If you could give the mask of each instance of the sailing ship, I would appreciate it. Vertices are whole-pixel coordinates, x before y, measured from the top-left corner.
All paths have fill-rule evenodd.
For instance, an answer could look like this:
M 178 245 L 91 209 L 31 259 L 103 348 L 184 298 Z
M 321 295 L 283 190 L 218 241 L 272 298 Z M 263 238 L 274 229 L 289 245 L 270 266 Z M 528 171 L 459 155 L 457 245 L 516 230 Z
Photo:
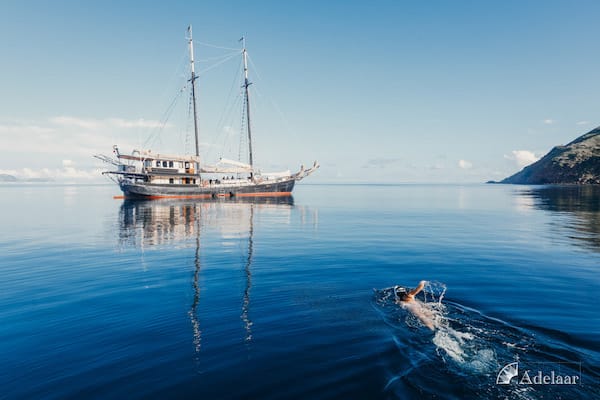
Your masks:
M 244 38 L 242 38 L 243 82 L 243 97 L 246 119 L 245 124 L 248 148 L 248 163 L 221 158 L 215 165 L 203 165 L 199 151 L 198 123 L 196 108 L 196 81 L 198 77 L 195 72 L 194 63 L 194 51 L 191 25 L 188 32 L 191 78 L 189 79 L 191 90 L 195 144 L 195 155 L 178 155 L 158 153 L 147 150 L 134 150 L 129 154 L 121 154 L 116 144 L 113 148 L 114 156 L 98 155 L 94 156 L 105 162 L 117 167 L 116 170 L 102 172 L 117 183 L 126 198 L 143 198 L 147 199 L 166 198 L 262 197 L 291 196 L 295 183 L 306 177 L 320 167 L 316 160 L 311 168 L 300 167 L 299 171 L 295 173 L 286 172 L 280 173 L 261 173 L 254 165 L 252 149 L 252 137 L 250 115 L 250 105 L 247 52 Z

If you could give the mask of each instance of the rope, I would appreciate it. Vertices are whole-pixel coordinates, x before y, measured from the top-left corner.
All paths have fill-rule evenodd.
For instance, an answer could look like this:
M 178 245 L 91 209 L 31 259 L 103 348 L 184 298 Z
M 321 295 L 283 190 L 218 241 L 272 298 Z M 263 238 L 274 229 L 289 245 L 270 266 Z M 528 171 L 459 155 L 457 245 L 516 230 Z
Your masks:
M 257 68 L 249 54 L 247 52 L 247 57 L 253 69 L 252 68 L 253 73 L 257 76 L 258 79 L 262 81 L 262 79 L 258 71 L 258 68 Z
M 284 123 L 286 130 L 289 135 L 290 131 L 294 137 L 297 138 L 296 132 L 292 130 L 289 122 L 287 118 L 278 105 L 274 100 L 267 96 L 264 96 L 257 87 L 254 87 L 254 92 L 259 96 L 257 97 L 266 98 L 271 105 L 277 112 Z M 249 54 L 248 56 L 249 61 L 252 66 L 254 73 L 258 79 L 258 80 L 263 81 L 259 73 L 258 69 Z
M 236 51 L 238 52 L 228 53 L 224 55 L 206 58 L 204 59 L 199 59 L 196 61 L 203 62 L 210 62 L 212 61 L 224 59 L 231 56 L 236 56 L 240 54 L 240 51 Z
M 235 53 L 235 54 L 232 53 L 227 57 L 209 67 L 208 67 L 205 69 L 200 71 L 198 75 L 201 75 L 213 69 L 222 64 L 239 55 L 239 53 Z
M 222 46 L 219 46 L 203 42 L 195 41 L 194 39 L 193 43 L 209 47 L 220 49 L 228 50 L 239 51 L 239 49 L 226 47 Z
M 239 97 L 239 95 L 235 102 L 231 101 L 234 90 L 235 87 L 239 86 L 239 78 L 241 75 L 242 64 L 240 60 L 237 73 L 235 74 L 230 87 L 225 105 L 218 121 L 215 128 L 215 132 L 217 132 L 217 135 L 211 143 L 212 146 L 219 140 L 221 135 L 223 132 L 222 128 L 224 127 L 226 120 L 230 120 L 230 116 L 233 110 L 237 104 Z M 213 154 L 209 151 L 208 156 Z
M 224 131 L 224 128 L 227 121 L 230 121 L 230 116 L 237 102 L 231 101 L 234 90 L 239 79 L 239 66 L 238 71 L 234 76 L 230 88 L 228 92 L 227 99 L 223 106 L 222 111 L 215 128 L 216 135 L 212 139 L 207 154 L 207 158 L 213 155 L 217 143 L 223 139 L 223 145 L 220 151 L 222 151 L 230 133 L 230 131 Z M 218 155 L 223 156 L 223 153 Z
M 193 98 L 191 92 L 189 95 L 187 115 L 185 127 L 186 127 L 185 131 L 184 148 L 184 153 L 191 154 L 190 150 L 192 146 L 191 141 L 191 133 L 192 129 L 191 128 L 193 124 Z
M 241 99 L 242 99 L 242 96 L 238 96 L 235 102 L 233 102 L 228 114 L 228 119 L 233 119 L 230 116 L 235 108 L 237 108 L 243 106 Z M 234 130 L 235 129 L 229 129 L 224 136 L 222 148 L 223 152 L 227 144 L 230 140 L 230 136 L 233 134 Z M 232 154 L 232 149 L 230 145 L 228 149 L 228 150 L 230 154 L 231 152 Z
M 176 95 L 163 115 L 161 119 L 161 125 L 152 132 L 149 136 L 143 143 L 142 147 L 146 148 L 149 143 L 154 144 L 158 136 L 162 131 L 166 125 L 169 118 L 178 100 L 181 95 L 187 88 L 187 83 Z

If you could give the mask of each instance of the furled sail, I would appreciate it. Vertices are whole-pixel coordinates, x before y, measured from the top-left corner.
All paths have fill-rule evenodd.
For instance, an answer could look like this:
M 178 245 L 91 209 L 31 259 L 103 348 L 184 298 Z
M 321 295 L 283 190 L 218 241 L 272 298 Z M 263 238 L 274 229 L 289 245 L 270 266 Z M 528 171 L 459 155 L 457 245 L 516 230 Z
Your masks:
M 250 165 L 240 162 L 221 158 L 217 164 L 213 166 L 207 165 L 203 165 L 201 168 L 201 172 L 206 173 L 249 173 L 253 171 L 252 167 Z

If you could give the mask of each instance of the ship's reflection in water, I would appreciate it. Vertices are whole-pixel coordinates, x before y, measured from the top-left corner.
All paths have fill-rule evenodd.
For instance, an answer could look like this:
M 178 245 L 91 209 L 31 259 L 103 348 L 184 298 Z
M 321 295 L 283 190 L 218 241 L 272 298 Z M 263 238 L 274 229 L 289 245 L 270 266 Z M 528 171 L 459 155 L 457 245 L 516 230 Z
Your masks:
M 555 215 L 551 223 L 551 228 L 573 244 L 600 252 L 600 186 L 574 186 L 551 186 L 529 187 L 517 190 L 516 195 L 522 204 L 528 204 L 531 208 L 550 212 Z
M 240 236 L 249 234 L 254 208 L 268 212 L 273 211 L 270 216 L 279 219 L 279 222 L 289 223 L 290 214 L 294 204 L 293 197 L 260 198 L 247 198 L 215 200 L 182 200 L 174 199 L 146 200 L 127 200 L 123 202 L 120 212 L 119 244 L 124 247 L 147 247 L 166 244 L 182 247 L 193 247 L 200 229 L 207 229 L 219 231 L 223 238 Z
M 268 218 L 270 224 L 289 224 L 293 209 L 299 212 L 299 217 L 304 224 L 308 219 L 316 224 L 318 220 L 317 212 L 295 207 L 292 196 L 271 198 L 230 198 L 219 200 L 178 200 L 172 199 L 141 201 L 124 200 L 120 210 L 119 244 L 122 248 L 133 247 L 142 249 L 161 248 L 165 246 L 187 249 L 194 254 L 192 282 L 193 298 L 188 314 L 193 332 L 193 343 L 196 353 L 200 353 L 202 335 L 201 326 L 198 316 L 198 308 L 201 302 L 201 293 L 202 247 L 203 242 L 210 241 L 213 245 L 215 239 L 221 241 L 225 247 L 231 240 L 239 242 L 244 253 L 243 261 L 239 264 L 245 275 L 245 283 L 240 310 L 240 316 L 245 332 L 245 342 L 250 343 L 252 339 L 251 300 L 252 278 L 252 266 L 255 240 L 254 235 L 255 218 L 260 217 Z

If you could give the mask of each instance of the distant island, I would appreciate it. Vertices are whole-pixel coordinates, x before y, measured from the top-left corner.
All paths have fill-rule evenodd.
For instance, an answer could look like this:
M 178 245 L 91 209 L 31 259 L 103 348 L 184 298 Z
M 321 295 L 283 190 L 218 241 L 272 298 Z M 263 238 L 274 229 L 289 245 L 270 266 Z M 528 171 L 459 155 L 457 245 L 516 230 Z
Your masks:
M 0 183 L 9 182 L 23 182 L 36 183 L 34 182 L 42 183 L 53 182 L 54 180 L 50 178 L 38 178 L 20 179 L 12 175 L 8 174 L 0 174 Z
M 490 181 L 489 183 L 518 184 L 600 184 L 600 126 L 564 146 L 557 146 L 535 163 L 525 167 L 519 172 L 499 182 Z
M 17 182 L 18 180 L 15 176 L 7 174 L 0 174 L 0 182 Z

